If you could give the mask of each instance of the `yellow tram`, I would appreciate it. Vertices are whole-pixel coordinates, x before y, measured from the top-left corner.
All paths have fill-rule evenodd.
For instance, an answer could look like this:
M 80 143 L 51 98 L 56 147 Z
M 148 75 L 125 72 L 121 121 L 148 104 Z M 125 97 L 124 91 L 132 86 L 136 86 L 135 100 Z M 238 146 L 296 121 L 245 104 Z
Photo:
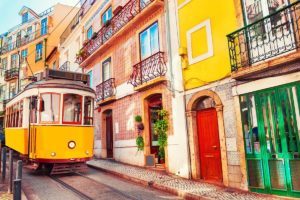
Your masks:
M 93 155 L 93 140 L 94 136 L 93 117 L 93 113 L 95 93 L 88 85 L 76 80 L 76 77 L 82 80 L 82 77 L 88 75 L 66 72 L 65 73 L 54 70 L 47 70 L 47 77 L 39 81 L 30 84 L 21 92 L 6 104 L 5 121 L 5 142 L 8 147 L 18 152 L 32 164 L 31 166 L 35 169 L 43 165 L 52 168 L 52 174 L 68 172 L 68 170 L 80 170 Z M 64 79 L 65 76 L 70 80 Z M 88 81 L 88 78 L 83 79 Z

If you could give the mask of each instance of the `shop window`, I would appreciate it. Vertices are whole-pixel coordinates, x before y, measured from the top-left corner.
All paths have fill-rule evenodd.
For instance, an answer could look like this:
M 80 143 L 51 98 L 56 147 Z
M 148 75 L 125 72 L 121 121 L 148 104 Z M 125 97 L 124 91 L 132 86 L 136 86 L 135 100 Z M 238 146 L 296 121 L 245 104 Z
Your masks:
M 82 96 L 74 94 L 64 94 L 63 99 L 63 123 L 66 124 L 81 124 L 82 102 Z
M 85 97 L 84 102 L 84 125 L 93 125 L 93 105 L 94 101 L 93 98 L 89 97 Z
M 40 119 L 41 123 L 59 123 L 59 119 L 60 101 L 60 94 L 48 93 L 46 93 L 41 95 L 40 104 L 40 110 L 39 108 L 40 114 Z

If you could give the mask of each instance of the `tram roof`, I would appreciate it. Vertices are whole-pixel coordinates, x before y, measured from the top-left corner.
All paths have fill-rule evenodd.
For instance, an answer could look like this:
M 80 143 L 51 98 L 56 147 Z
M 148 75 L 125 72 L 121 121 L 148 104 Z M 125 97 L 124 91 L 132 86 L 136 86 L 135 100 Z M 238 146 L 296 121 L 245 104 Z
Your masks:
M 70 89 L 81 90 L 93 93 L 95 93 L 93 89 L 88 86 L 88 85 L 78 81 L 67 80 L 63 79 L 44 79 L 39 81 L 31 83 L 24 88 L 24 92 L 26 90 L 37 88 L 63 88 Z

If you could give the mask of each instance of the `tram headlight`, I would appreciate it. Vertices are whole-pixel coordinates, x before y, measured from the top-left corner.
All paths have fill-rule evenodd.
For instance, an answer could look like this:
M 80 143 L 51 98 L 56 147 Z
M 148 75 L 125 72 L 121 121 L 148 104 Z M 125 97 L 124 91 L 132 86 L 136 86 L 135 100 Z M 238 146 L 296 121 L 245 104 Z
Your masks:
M 51 154 L 52 157 L 55 157 L 56 155 L 55 151 L 54 153 L 53 151 Z
M 68 144 L 68 146 L 70 149 L 74 149 L 76 147 L 76 143 L 74 141 L 70 141 Z

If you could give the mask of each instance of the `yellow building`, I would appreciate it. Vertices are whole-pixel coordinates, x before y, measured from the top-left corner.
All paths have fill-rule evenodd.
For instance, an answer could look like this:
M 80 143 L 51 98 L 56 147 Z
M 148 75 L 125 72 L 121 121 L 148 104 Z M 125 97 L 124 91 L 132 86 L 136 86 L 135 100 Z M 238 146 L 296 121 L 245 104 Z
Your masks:
M 237 24 L 234 1 L 232 0 L 224 1 L 210 0 L 177 0 L 178 17 L 179 40 L 179 53 L 181 57 L 181 62 L 185 92 L 186 110 L 186 115 L 188 127 L 191 164 L 191 173 L 193 178 L 207 180 L 217 182 L 232 187 L 239 188 L 243 188 L 247 181 L 243 178 L 239 156 L 240 152 L 237 139 L 235 113 L 233 109 L 234 102 L 231 94 L 232 82 L 230 78 L 230 65 L 227 34 L 237 29 Z
M 57 45 L 59 44 L 59 37 L 74 16 L 78 9 L 71 6 L 57 4 L 52 7 L 39 14 L 25 6 L 21 9 L 19 13 L 22 23 L 12 28 L 5 33 L 1 35 L 1 48 L 0 57 L 1 63 L 0 86 L 0 95 L 1 103 L 5 100 L 10 99 L 16 95 L 30 81 L 30 77 L 36 76 L 47 67 L 52 68 L 57 68 L 59 64 L 58 61 Z M 68 15 L 67 15 L 70 11 L 72 12 Z

